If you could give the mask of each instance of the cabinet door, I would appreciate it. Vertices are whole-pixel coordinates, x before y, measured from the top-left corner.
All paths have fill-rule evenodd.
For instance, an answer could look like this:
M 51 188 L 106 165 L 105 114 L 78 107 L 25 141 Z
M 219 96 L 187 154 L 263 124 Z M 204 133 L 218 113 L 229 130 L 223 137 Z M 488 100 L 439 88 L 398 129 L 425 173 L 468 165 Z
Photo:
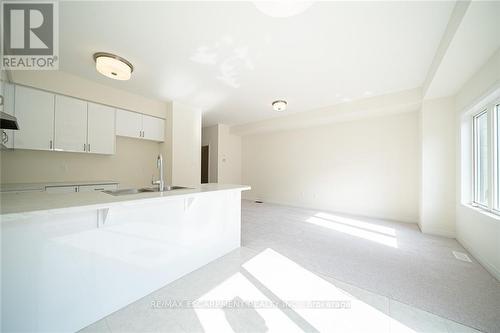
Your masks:
M 78 192 L 98 192 L 108 190 L 116 190 L 117 188 L 117 184 L 100 184 L 102 185 L 96 184 L 98 185 L 83 185 L 79 186 L 79 188 Z
M 71 193 L 79 191 L 77 186 L 47 186 L 46 188 L 46 192 L 51 193 Z
M 54 122 L 54 94 L 17 85 L 15 89 L 15 115 L 17 118 L 19 126 L 19 130 L 15 131 L 14 136 L 14 148 L 24 149 L 47 150 L 53 150 Z
M 164 141 L 164 130 L 165 124 L 163 119 L 145 115 L 143 115 L 143 138 L 156 141 Z
M 3 83 L 3 93 L 2 93 L 4 105 L 3 106 L 3 112 L 4 112 L 10 115 L 14 115 L 14 110 L 15 86 L 12 84 L 7 83 Z M 1 129 L 2 135 L 1 141 L 5 148 L 14 148 L 14 130 Z
M 122 110 L 116 109 L 116 135 L 137 138 L 141 137 L 142 127 L 142 115 L 138 113 Z
M 88 152 L 92 153 L 107 154 L 114 154 L 115 150 L 115 109 L 110 107 L 88 102 Z
M 76 152 L 82 152 L 86 151 L 87 135 L 87 102 L 73 98 L 59 95 L 56 95 L 55 102 L 55 125 L 54 148 L 55 150 Z

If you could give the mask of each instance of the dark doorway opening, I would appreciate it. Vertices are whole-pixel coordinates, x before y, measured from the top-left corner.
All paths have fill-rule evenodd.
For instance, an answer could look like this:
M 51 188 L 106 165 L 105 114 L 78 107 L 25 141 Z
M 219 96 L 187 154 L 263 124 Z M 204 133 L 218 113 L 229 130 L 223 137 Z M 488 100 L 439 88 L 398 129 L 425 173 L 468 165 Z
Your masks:
M 208 145 L 206 146 L 202 146 L 201 151 L 201 183 L 208 183 L 209 181 L 209 147 Z

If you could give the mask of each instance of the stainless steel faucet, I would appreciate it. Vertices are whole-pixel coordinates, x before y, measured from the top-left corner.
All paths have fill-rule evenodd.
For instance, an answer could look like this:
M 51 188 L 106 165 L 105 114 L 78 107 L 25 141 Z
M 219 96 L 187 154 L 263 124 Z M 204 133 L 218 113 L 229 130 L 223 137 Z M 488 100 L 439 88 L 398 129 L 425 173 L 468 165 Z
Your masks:
M 152 181 L 153 186 L 154 185 L 158 185 L 158 187 L 159 191 L 163 191 L 165 187 L 164 182 L 164 174 L 163 163 L 163 159 L 161 154 L 159 154 L 157 158 L 157 167 L 159 170 L 159 179 L 155 181 Z

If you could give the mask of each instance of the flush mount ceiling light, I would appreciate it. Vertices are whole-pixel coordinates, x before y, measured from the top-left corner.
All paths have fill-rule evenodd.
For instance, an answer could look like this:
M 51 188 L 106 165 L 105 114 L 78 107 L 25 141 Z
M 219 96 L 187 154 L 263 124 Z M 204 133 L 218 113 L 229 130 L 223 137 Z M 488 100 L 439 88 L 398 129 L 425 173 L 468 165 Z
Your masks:
M 133 70 L 133 66 L 130 62 L 123 58 L 113 54 L 109 53 L 102 52 L 98 52 L 93 55 L 96 65 L 96 70 L 100 73 L 110 78 L 118 80 L 129 80 L 131 76 Z
M 312 1 L 255 1 L 254 4 L 258 10 L 267 15 L 273 17 L 279 17 L 281 18 L 294 16 L 299 14 L 307 10 L 313 3 Z
M 273 109 L 276 111 L 281 112 L 286 110 L 287 106 L 287 102 L 284 100 L 277 100 L 273 102 L 272 103 Z

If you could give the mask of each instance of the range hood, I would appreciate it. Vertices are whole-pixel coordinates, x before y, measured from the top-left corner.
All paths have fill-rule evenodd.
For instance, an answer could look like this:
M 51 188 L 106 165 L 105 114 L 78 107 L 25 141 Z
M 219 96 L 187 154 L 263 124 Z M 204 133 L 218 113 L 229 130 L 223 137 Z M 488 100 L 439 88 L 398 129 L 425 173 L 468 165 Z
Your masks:
M 14 130 L 18 130 L 19 128 L 16 117 L 13 116 L 3 112 L 0 112 L 0 129 L 7 129 Z

